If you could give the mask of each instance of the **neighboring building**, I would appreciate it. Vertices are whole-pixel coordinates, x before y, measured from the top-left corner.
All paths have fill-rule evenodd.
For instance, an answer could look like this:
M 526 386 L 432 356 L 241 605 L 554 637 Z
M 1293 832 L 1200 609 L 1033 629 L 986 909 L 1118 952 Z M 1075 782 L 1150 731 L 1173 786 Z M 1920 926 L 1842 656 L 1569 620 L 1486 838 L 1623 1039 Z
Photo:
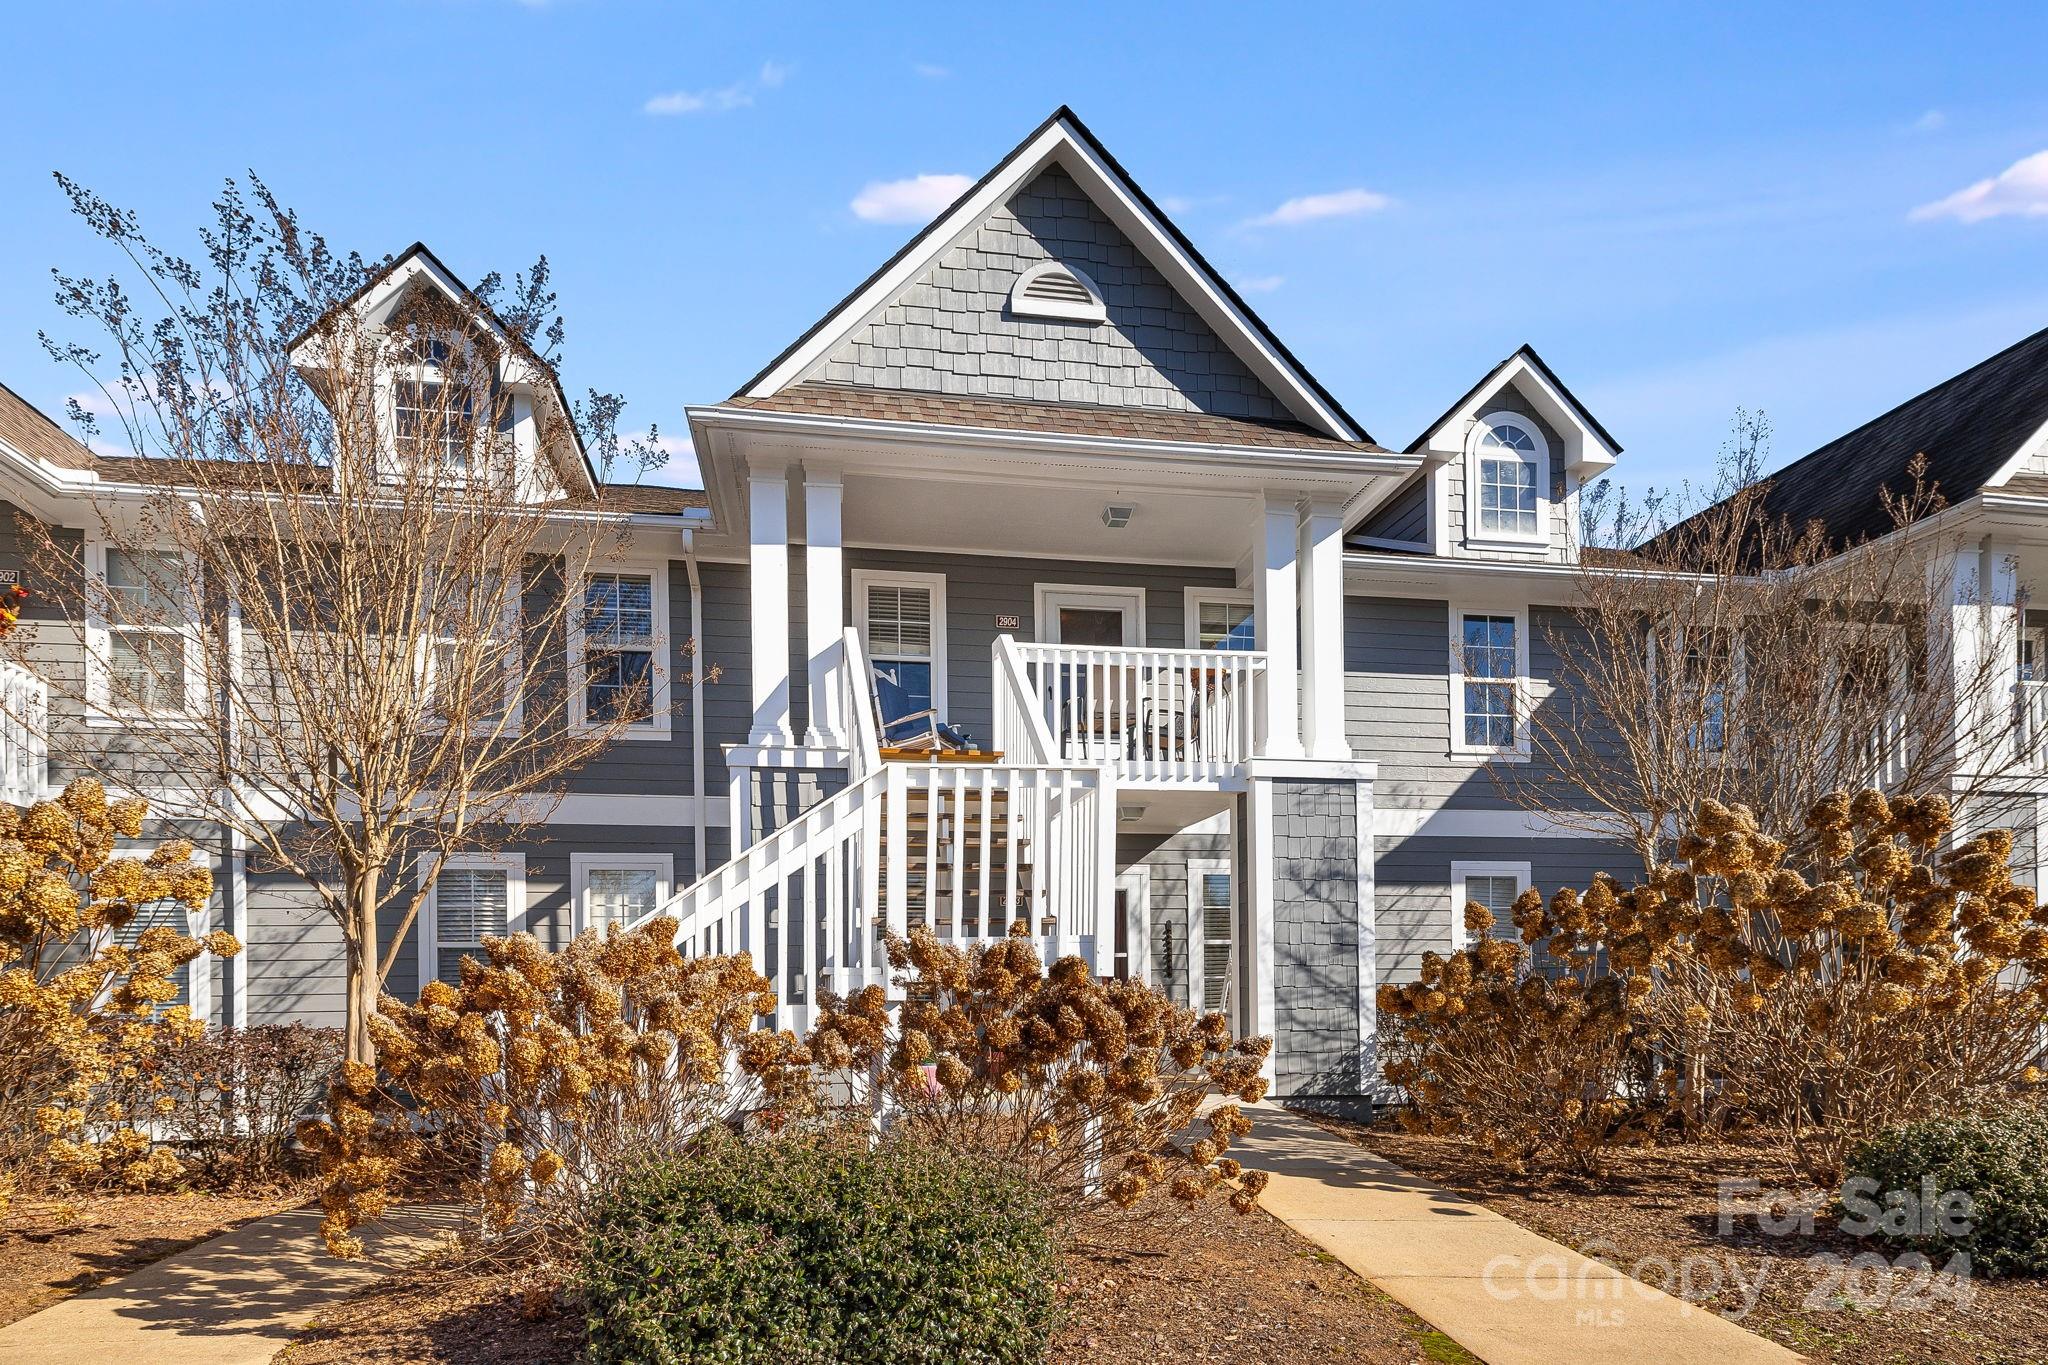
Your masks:
M 1382 447 L 1291 354 L 1074 116 L 1063 108 L 729 400 L 688 409 L 706 492 L 639 491 L 615 588 L 653 658 L 654 717 L 579 774 L 542 844 L 446 871 L 389 984 L 399 994 L 452 967 L 480 932 L 521 927 L 556 945 L 586 926 L 679 912 L 694 948 L 747 947 L 774 963 L 787 1023 L 801 1025 L 819 991 L 873 978 L 872 931 L 925 920 L 957 938 L 988 937 L 1021 918 L 1049 951 L 1077 951 L 1275 1038 L 1276 1093 L 1341 1102 L 1372 1091 L 1375 986 L 1412 979 L 1423 953 L 1457 944 L 1466 899 L 1503 911 L 1519 892 L 1633 869 L 1631 852 L 1544 824 L 1495 789 L 1491 765 L 1531 763 L 1526 715 L 1554 671 L 1544 635 L 1572 598 L 1579 489 L 1615 464 L 1620 448 L 1532 349 L 1510 355 L 1402 451 Z M 229 865 L 216 915 L 248 948 L 193 988 L 194 1002 L 229 1023 L 341 1019 L 339 934 L 298 889 Z M 2030 351 L 2004 393 L 2005 455 L 1971 446 L 1981 489 L 1943 482 L 1986 526 L 1983 571 L 2008 605 L 2030 526 L 2048 526 L 2048 368 Z M 100 571 L 88 501 L 118 498 L 134 462 L 97 459 L 11 394 L 0 390 L 0 492 L 27 514 L 78 531 Z M 929 708 L 1000 762 L 889 756 L 873 722 Z M 536 452 L 537 497 L 572 503 L 587 492 L 569 452 Z M 461 287 L 424 248 L 413 248 L 380 283 Z M 51 780 L 29 756 L 0 770 L 18 799 Z M 683 685 L 689 640 L 718 678 Z M 1982 414 L 1953 404 L 1932 423 L 1982 424 Z

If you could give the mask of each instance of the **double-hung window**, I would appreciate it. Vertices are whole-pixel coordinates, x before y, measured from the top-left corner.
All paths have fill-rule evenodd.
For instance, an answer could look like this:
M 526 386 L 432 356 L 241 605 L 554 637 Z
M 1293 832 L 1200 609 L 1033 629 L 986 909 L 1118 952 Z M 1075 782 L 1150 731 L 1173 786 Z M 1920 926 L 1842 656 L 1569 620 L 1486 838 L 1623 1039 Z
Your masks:
M 423 916 L 426 932 L 422 935 L 420 985 L 436 979 L 454 984 L 459 981 L 461 959 L 480 955 L 482 937 L 508 935 L 524 912 L 525 888 L 524 859 L 518 855 L 462 854 L 448 857 L 438 871 Z M 431 858 L 423 860 L 423 873 L 431 864 Z
M 1468 484 L 1468 535 L 1479 541 L 1502 541 L 1538 545 L 1544 541 L 1545 479 L 1549 448 L 1531 421 L 1514 414 L 1499 414 L 1481 419 L 1471 439 L 1466 467 Z
M 467 392 L 452 394 L 445 384 L 418 380 L 399 380 L 394 387 L 394 408 L 399 449 L 411 455 L 433 458 L 453 472 L 468 468 L 468 448 L 474 422 L 473 400 Z
M 1229 864 L 1219 860 L 1196 859 L 1189 862 L 1188 871 L 1192 926 L 1190 937 L 1198 948 L 1197 976 L 1190 994 L 1197 1009 L 1206 1012 L 1224 1011 L 1230 1003 L 1229 984 L 1235 965 L 1233 950 L 1234 892 Z
M 592 574 L 585 583 L 582 629 L 585 717 L 593 724 L 621 720 L 634 725 L 649 725 L 655 720 L 657 635 L 654 582 L 651 574 L 609 573 Z
M 424 660 L 429 719 L 444 724 L 452 716 L 465 716 L 471 731 L 495 730 L 510 706 L 514 726 L 518 720 L 517 692 L 521 668 L 517 630 L 519 605 L 515 593 L 499 578 L 449 575 L 428 605 L 431 617 L 425 624 Z
M 942 718 L 946 707 L 944 659 L 944 579 L 936 575 L 862 574 L 855 576 L 855 592 L 863 643 L 875 677 L 877 698 L 883 726 L 923 711 L 936 710 Z
M 108 596 L 105 657 L 109 709 L 151 715 L 181 715 L 191 710 L 192 621 L 181 555 L 177 552 L 108 547 L 105 552 L 105 579 Z
M 1457 616 L 1455 689 L 1459 748 L 1469 751 L 1498 751 L 1516 748 L 1525 737 L 1519 718 L 1518 696 L 1522 654 L 1521 621 L 1516 614 L 1463 612 Z
M 1524 862 L 1453 862 L 1451 878 L 1453 929 L 1450 942 L 1454 948 L 1476 940 L 1477 936 L 1465 927 L 1465 911 L 1468 904 L 1477 904 L 1490 913 L 1496 925 L 1495 936 L 1512 937 L 1519 932 L 1513 929 L 1512 914 L 1514 903 L 1531 885 L 1531 866 Z
M 1253 617 L 1253 604 L 1248 595 L 1231 594 L 1210 596 L 1190 589 L 1188 643 L 1191 648 L 1226 651 L 1250 651 L 1256 649 L 1256 635 Z

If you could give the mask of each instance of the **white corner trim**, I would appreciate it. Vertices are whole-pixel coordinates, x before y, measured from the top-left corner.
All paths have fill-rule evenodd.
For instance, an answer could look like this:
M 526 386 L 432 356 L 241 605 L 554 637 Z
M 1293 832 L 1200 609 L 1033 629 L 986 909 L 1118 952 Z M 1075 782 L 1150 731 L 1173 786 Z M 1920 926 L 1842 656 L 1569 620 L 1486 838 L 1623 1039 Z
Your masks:
M 1451 922 L 1450 942 L 1453 950 L 1471 943 L 1473 939 L 1463 922 L 1464 906 L 1470 898 L 1466 891 L 1467 879 L 1473 876 L 1503 876 L 1516 878 L 1518 896 L 1532 886 L 1532 866 L 1528 861 L 1455 860 L 1450 864 L 1449 887 Z

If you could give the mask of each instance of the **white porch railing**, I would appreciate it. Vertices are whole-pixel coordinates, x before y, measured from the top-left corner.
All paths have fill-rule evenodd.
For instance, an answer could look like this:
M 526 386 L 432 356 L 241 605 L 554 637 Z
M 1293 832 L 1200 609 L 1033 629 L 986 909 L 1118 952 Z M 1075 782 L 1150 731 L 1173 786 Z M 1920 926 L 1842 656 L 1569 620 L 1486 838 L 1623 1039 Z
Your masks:
M 48 699 L 47 683 L 30 670 L 14 663 L 0 663 L 0 801 L 24 807 L 41 798 L 47 781 L 48 757 L 46 735 Z
M 1257 689 L 1265 684 L 1266 656 L 1257 652 L 1096 647 L 1018 643 L 1004 635 L 996 643 L 997 747 L 1007 751 L 1023 734 L 1020 712 L 1034 713 L 1056 760 L 1112 766 L 1121 778 L 1145 781 L 1211 780 L 1232 775 L 1242 762 L 1256 756 L 1255 723 Z M 1003 666 L 1006 653 L 1019 660 L 1029 705 L 1006 693 Z
M 1000 939 L 1019 921 L 1048 962 L 1076 952 L 1093 964 L 1113 940 L 1114 789 L 1106 772 L 1072 766 L 886 763 L 875 768 L 670 899 L 656 912 L 679 919 L 678 944 L 690 955 L 747 950 L 776 988 L 775 1028 L 807 1029 L 824 988 L 842 995 L 870 984 L 888 985 L 889 967 L 881 951 L 882 936 L 926 924 L 948 942 L 967 944 Z

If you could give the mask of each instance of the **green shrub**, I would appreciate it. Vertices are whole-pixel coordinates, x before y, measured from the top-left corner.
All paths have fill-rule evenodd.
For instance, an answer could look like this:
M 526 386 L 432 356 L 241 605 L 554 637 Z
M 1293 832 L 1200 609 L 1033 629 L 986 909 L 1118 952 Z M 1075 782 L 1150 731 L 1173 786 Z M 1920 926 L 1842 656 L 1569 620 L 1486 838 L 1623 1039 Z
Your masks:
M 625 1174 L 596 1205 L 578 1280 L 588 1317 L 588 1354 L 593 1362 L 782 1362 L 829 1365 L 932 1362 L 1035 1362 L 1043 1359 L 1053 1322 L 1056 1251 L 1042 1199 L 1017 1176 L 990 1165 L 925 1146 L 801 1136 L 746 1141 L 714 1129 L 686 1156 L 653 1163 Z
M 1876 1222 L 1876 1234 L 1939 1256 L 1960 1252 L 1969 1255 L 1971 1272 L 1988 1276 L 2048 1274 L 2048 1111 L 2027 1104 L 1993 1116 L 1928 1121 L 1885 1130 L 1856 1148 L 1849 1158 L 1841 1208 L 1846 1223 Z M 1965 1192 L 1971 1201 L 1967 1211 L 1932 1203 L 1950 1190 Z

